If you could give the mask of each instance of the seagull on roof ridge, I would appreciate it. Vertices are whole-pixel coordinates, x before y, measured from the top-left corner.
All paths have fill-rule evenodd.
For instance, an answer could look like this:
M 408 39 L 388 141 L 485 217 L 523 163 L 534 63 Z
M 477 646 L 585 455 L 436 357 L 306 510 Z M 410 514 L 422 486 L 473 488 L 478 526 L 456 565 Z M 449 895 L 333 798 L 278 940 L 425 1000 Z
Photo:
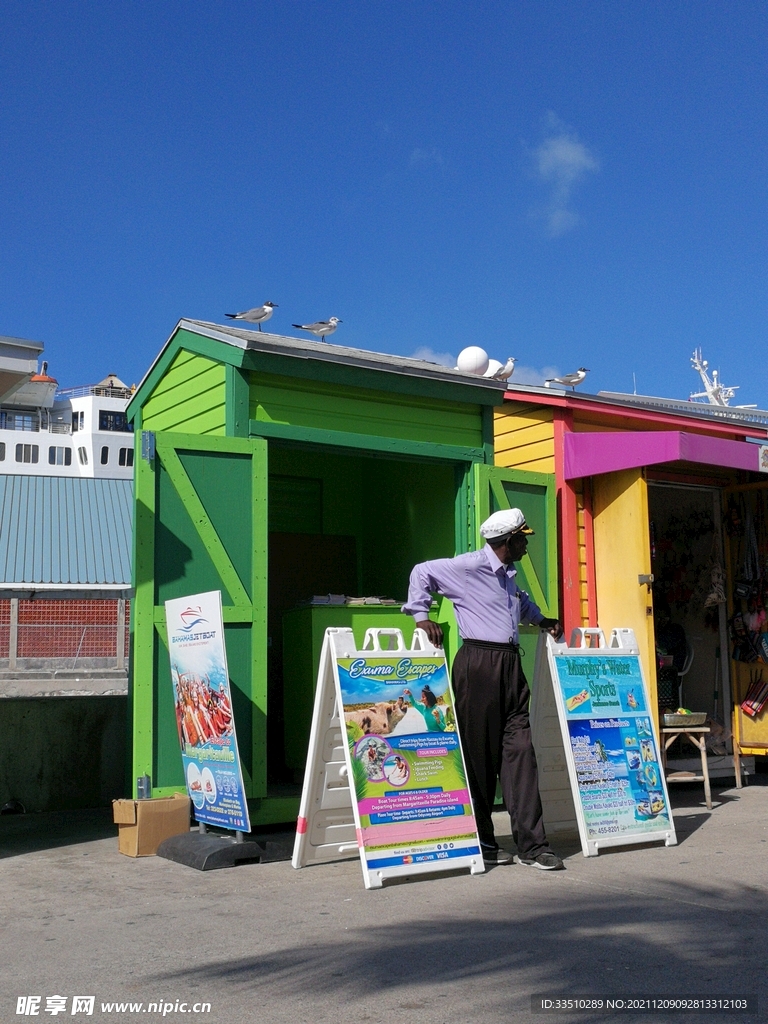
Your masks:
M 274 308 L 277 308 L 277 304 L 267 300 L 262 306 L 254 308 L 241 312 L 233 314 L 224 314 L 229 318 L 257 324 L 261 331 L 261 324 L 269 319 L 272 315 Z
M 302 325 L 300 324 L 292 324 L 293 327 L 313 333 L 321 340 L 335 331 L 337 327 L 342 321 L 336 317 L 330 317 L 328 321 L 319 321 L 309 324 Z
M 565 374 L 559 377 L 549 379 L 544 382 L 544 387 L 549 387 L 553 384 L 558 384 L 564 386 L 570 386 L 574 391 L 576 386 L 583 382 L 588 372 L 590 372 L 587 368 L 581 367 L 575 373 Z
M 507 363 L 500 367 L 493 373 L 488 375 L 488 379 L 503 381 L 508 380 L 513 375 L 516 359 L 516 357 L 508 357 Z

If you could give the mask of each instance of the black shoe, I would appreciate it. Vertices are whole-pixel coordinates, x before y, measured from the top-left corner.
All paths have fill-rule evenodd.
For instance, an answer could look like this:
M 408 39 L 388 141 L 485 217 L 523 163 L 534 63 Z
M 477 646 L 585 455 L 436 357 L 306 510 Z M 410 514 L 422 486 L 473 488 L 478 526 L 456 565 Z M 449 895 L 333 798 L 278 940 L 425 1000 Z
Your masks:
M 517 860 L 520 865 L 537 868 L 543 870 L 559 870 L 564 869 L 564 863 L 557 855 L 550 851 L 546 851 L 532 857 L 524 858 L 518 855 Z
M 506 865 L 514 863 L 514 856 L 499 846 L 491 847 L 481 843 L 482 856 L 485 864 L 489 866 Z

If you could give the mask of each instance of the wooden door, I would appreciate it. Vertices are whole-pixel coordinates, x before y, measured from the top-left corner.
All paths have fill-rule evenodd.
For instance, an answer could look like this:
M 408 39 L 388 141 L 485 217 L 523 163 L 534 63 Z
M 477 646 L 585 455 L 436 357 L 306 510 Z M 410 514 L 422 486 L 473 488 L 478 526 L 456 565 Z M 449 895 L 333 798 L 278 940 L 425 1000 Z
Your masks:
M 598 624 L 608 637 L 613 628 L 632 627 L 638 642 L 643 669 L 648 683 L 652 709 L 657 716 L 657 685 L 652 591 L 649 585 L 639 582 L 639 577 L 651 575 L 651 559 L 647 485 L 642 468 L 637 468 L 593 477 L 593 523 Z
M 224 629 L 235 717 L 247 797 L 266 796 L 267 596 L 267 444 L 266 440 L 157 432 L 144 436 L 143 455 L 136 461 L 134 586 L 135 594 L 132 633 L 131 712 L 133 717 L 132 779 L 147 772 L 151 777 L 153 796 L 165 795 L 185 786 L 175 721 L 166 634 L 164 601 L 214 589 L 222 592 Z
M 527 592 L 547 617 L 558 618 L 557 526 L 555 476 L 549 474 L 476 464 L 474 481 L 476 546 L 482 547 L 484 542 L 479 533 L 479 525 L 494 512 L 511 508 L 520 508 L 528 523 L 535 532 L 529 539 L 528 551 L 517 566 L 519 587 Z M 533 678 L 536 645 L 539 630 L 535 627 L 521 627 L 522 664 L 529 683 Z

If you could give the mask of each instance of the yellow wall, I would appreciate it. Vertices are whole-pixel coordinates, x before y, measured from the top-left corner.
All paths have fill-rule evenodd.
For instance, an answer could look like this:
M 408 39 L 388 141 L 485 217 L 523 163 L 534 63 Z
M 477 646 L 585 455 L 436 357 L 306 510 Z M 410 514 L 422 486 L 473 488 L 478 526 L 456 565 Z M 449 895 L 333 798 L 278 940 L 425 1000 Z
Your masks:
M 554 410 L 535 405 L 528 405 L 521 403 L 506 403 L 494 410 L 495 466 L 547 473 L 555 473 L 554 450 Z
M 632 469 L 593 477 L 593 513 L 598 623 L 608 638 L 612 628 L 633 628 L 640 650 L 640 655 L 649 689 L 652 712 L 657 719 L 656 661 L 652 611 L 652 596 L 646 586 L 638 584 L 638 574 L 650 574 L 651 568 L 647 486 L 642 469 Z

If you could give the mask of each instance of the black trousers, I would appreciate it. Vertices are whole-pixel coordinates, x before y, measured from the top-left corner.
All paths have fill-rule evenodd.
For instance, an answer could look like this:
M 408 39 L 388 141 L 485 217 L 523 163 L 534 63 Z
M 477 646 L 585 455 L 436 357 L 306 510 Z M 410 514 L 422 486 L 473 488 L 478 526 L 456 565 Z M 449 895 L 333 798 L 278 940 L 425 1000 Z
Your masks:
M 456 713 L 481 843 L 495 844 L 492 814 L 498 777 L 506 809 L 510 815 L 513 838 L 520 856 L 531 857 L 549 849 L 543 823 L 536 758 L 532 743 L 528 707 L 530 694 L 517 650 L 506 646 L 478 646 L 465 642 L 454 659 L 452 674 Z

